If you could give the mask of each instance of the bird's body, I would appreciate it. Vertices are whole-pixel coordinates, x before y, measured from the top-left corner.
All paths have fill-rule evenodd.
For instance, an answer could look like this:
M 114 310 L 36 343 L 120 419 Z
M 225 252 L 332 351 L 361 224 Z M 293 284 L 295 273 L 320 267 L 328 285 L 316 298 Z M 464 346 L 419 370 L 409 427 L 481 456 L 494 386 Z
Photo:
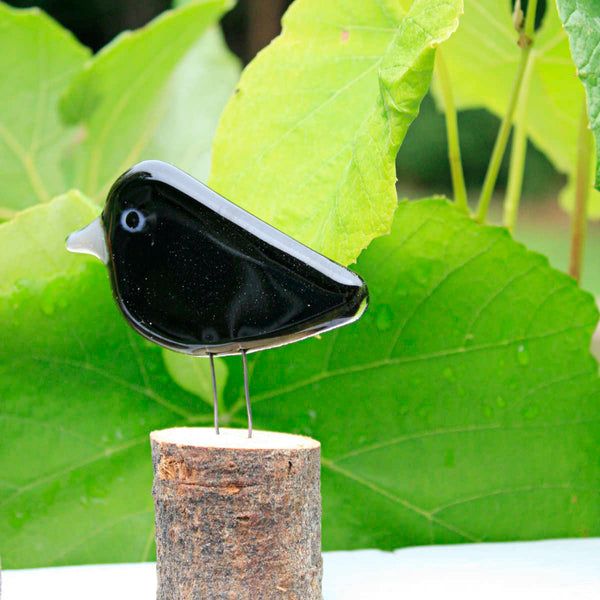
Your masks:
M 246 353 L 282 345 L 327 331 L 358 319 L 368 305 L 368 291 L 365 283 L 358 275 L 312 250 L 245 211 L 175 167 L 159 161 L 145 161 L 131 168 L 113 184 L 101 216 L 85 228 L 72 234 L 67 241 L 68 250 L 93 254 L 107 264 L 114 298 L 126 321 L 141 335 L 166 348 L 211 359 L 216 431 L 219 423 L 213 357 L 242 353 L 250 437 L 252 426 L 247 375 Z
M 366 306 L 368 295 L 366 285 L 356 274 L 315 252 L 248 213 L 173 166 L 157 161 L 146 161 L 135 166 L 117 180 L 110 190 L 101 220 L 107 248 L 106 259 L 115 300 L 129 324 L 143 336 L 167 348 L 195 355 L 225 355 L 268 348 L 298 340 L 345 324 L 358 318 Z

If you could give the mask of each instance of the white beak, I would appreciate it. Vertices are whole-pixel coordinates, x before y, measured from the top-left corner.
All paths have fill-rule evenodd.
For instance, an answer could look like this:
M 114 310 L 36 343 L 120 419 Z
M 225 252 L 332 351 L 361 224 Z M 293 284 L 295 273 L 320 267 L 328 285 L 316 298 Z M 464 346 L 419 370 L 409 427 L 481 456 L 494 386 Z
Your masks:
M 69 235 L 66 241 L 66 247 L 68 251 L 76 253 L 83 253 L 92 255 L 100 259 L 103 263 L 107 264 L 109 256 L 102 225 L 100 221 L 100 216 L 83 229 L 74 232 Z

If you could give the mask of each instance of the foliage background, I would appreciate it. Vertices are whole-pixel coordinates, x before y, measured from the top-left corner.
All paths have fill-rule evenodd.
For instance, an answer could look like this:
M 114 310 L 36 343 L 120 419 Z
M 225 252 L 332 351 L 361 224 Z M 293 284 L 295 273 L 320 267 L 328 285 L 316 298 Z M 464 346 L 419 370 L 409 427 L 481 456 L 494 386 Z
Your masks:
M 430 193 L 450 192 L 443 118 L 427 95 L 396 160 L 400 195 L 422 200 L 398 205 L 391 235 L 376 239 L 354 267 L 369 283 L 373 303 L 359 324 L 314 340 L 254 356 L 251 365 L 256 425 L 316 436 L 323 444 L 324 549 L 398 546 L 415 544 L 598 535 L 598 367 L 587 351 L 598 315 L 592 298 L 500 229 L 479 226 Z M 212 418 L 207 364 L 155 348 L 128 330 L 113 305 L 102 265 L 63 252 L 64 236 L 96 216 L 108 184 L 133 161 L 150 157 L 167 159 L 206 181 L 211 143 L 219 114 L 237 83 L 239 68 L 213 25 L 229 6 L 216 1 L 192 3 L 137 34 L 123 36 L 89 63 L 87 50 L 39 14 L 12 17 L 3 6 L 0 55 L 5 71 L 20 74 L 2 79 L 3 125 L 15 142 L 2 156 L 5 179 L 0 191 L 6 222 L 1 228 L 0 359 L 0 549 L 5 567 L 147 560 L 154 556 L 148 431 L 165 426 L 209 424 Z M 242 115 L 268 85 L 274 99 L 283 76 L 273 77 L 286 53 L 311 76 L 311 52 L 297 54 L 284 38 L 254 63 L 222 123 L 216 142 L 211 183 L 237 201 L 334 257 L 348 263 L 378 230 L 376 226 L 348 255 L 337 245 L 326 246 L 303 225 L 303 215 L 288 212 L 274 185 L 252 188 L 256 181 L 303 172 L 303 149 L 336 155 L 337 136 L 308 136 L 301 114 L 310 107 L 314 81 L 297 103 L 265 104 L 253 123 Z M 392 61 L 388 84 L 392 100 L 410 98 L 407 114 L 417 107 L 434 63 L 426 42 L 407 73 L 394 67 L 408 61 L 403 36 L 415 36 L 399 5 L 386 14 L 370 3 L 350 16 L 328 1 L 318 7 L 342 34 L 323 54 L 323 74 L 338 73 L 333 89 L 342 90 L 354 67 L 338 67 L 342 57 Z M 556 201 L 565 179 L 537 149 L 528 148 L 525 214 L 516 234 L 531 249 L 543 249 L 558 267 L 565 265 L 568 224 Z M 467 178 L 473 187 L 480 185 L 499 122 L 483 109 L 469 109 L 459 114 Z M 282 114 L 301 135 L 243 187 L 246 197 L 227 188 L 255 159 L 254 127 L 268 139 L 276 125 L 268 119 Z M 228 41 L 247 61 L 266 34 L 252 33 L 257 21 L 251 3 L 242 3 L 223 21 Z M 237 360 L 219 360 L 223 422 L 244 427 L 241 375 Z M 361 148 L 361 119 L 381 97 L 375 71 L 349 96 L 352 107 L 339 129 Z M 134 5 L 99 4 L 100 16 L 91 44 L 97 50 L 121 28 L 106 17 L 122 12 L 137 26 L 152 16 Z M 290 30 L 322 49 L 329 31 L 307 28 L 315 3 L 303 0 L 288 21 Z M 381 172 L 368 160 L 394 153 L 411 119 L 391 119 L 392 144 L 375 127 L 368 138 L 384 140 L 366 153 L 366 168 Z M 420 0 L 416 14 L 443 38 L 450 34 L 460 2 L 448 2 L 447 22 Z M 321 199 L 342 171 L 333 169 L 311 186 L 311 194 Z M 29 187 L 32 159 L 43 141 L 49 150 L 37 164 L 44 185 Z M 588 253 L 584 287 L 600 290 L 593 254 Z M 393 160 L 388 166 L 382 198 L 393 193 Z M 77 11 L 51 4 L 49 11 L 76 20 Z M 502 28 L 511 17 L 508 5 L 494 17 Z M 363 218 L 363 203 L 347 211 L 351 222 Z M 330 132 L 328 120 L 315 120 L 316 131 Z M 599 251 L 592 225 L 588 238 L 591 251 Z M 283 93 L 301 96 L 296 82 Z M 464 20 L 477 17 L 468 1 Z M 28 18 L 29 37 L 18 20 Z
M 570 229 L 568 217 L 557 201 L 566 179 L 538 149 L 529 141 L 521 213 L 515 234 L 516 239 L 548 256 L 552 265 L 562 270 L 567 268 Z M 14 7 L 39 6 L 76 35 L 83 44 L 97 51 L 123 30 L 138 28 L 171 6 L 170 0 L 95 0 L 84 4 L 71 0 L 41 0 L 35 3 L 29 0 L 9 0 Z M 436 108 L 433 100 L 429 94 L 422 103 L 419 116 L 408 132 L 406 143 L 402 145 L 397 159 L 399 186 L 402 196 L 413 198 L 423 197 L 433 192 L 451 195 L 451 182 L 446 149 L 446 134 L 443 115 Z M 228 45 L 243 64 L 247 63 L 280 32 L 280 18 L 290 4 L 290 0 L 239 0 L 220 22 Z M 458 118 L 461 135 L 461 147 L 465 176 L 468 185 L 473 188 L 480 186 L 483 181 L 500 120 L 486 109 L 470 108 L 459 112 Z M 586 243 L 586 259 L 582 281 L 582 287 L 600 295 L 600 270 L 595 268 L 600 256 L 600 225 L 592 221 Z M 507 182 L 508 156 L 507 152 L 499 175 L 496 200 L 502 197 Z M 538 0 L 538 23 L 545 10 L 546 0 Z M 499 210 L 492 208 L 492 221 L 500 221 Z

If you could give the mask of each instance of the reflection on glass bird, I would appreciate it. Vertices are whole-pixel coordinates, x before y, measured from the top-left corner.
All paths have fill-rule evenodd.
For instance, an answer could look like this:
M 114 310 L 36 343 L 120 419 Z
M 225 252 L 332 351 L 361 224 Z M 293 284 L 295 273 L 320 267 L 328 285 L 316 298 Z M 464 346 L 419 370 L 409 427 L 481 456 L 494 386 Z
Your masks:
M 108 268 L 114 298 L 125 319 L 139 334 L 164 347 L 187 354 L 210 357 L 212 371 L 215 427 L 218 434 L 218 420 L 214 356 L 242 354 L 249 437 L 252 433 L 246 353 L 283 345 L 350 323 L 361 316 L 368 304 L 368 291 L 365 283 L 358 275 L 312 250 L 245 211 L 175 167 L 160 161 L 145 161 L 131 168 L 113 184 L 101 216 L 83 229 L 72 233 L 67 240 L 67 248 L 73 252 L 89 253 L 101 259 Z

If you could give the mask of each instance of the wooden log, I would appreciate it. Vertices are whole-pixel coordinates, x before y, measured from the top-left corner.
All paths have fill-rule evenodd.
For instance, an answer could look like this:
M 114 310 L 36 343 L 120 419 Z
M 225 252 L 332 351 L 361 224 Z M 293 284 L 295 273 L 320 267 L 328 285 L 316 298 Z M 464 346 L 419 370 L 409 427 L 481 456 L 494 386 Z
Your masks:
M 222 428 L 219 436 L 210 428 L 173 428 L 151 433 L 156 521 L 158 600 L 321 600 L 322 559 L 321 552 L 320 443 L 302 436 L 256 430 L 250 440 L 245 430 Z

